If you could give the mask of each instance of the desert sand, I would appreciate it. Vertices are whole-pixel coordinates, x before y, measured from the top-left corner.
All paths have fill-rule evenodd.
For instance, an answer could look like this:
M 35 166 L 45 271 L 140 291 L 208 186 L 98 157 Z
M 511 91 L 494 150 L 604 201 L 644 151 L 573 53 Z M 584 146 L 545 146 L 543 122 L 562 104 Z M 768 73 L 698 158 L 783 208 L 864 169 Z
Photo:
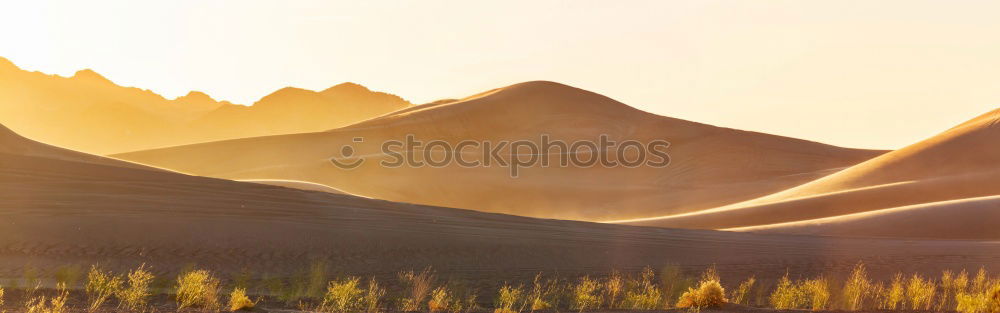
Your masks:
M 111 267 L 133 267 L 144 262 L 162 275 L 193 263 L 226 275 L 243 270 L 276 276 L 299 271 L 321 257 L 345 273 L 391 277 L 396 271 L 431 266 L 448 270 L 448 276 L 495 282 L 520 276 L 529 277 L 539 271 L 569 275 L 582 272 L 597 273 L 613 268 L 632 269 L 648 265 L 676 264 L 696 272 L 715 262 L 723 273 L 759 273 L 759 278 L 783 274 L 786 269 L 802 274 L 846 270 L 859 260 L 867 262 L 875 274 L 888 274 L 898 270 L 935 272 L 943 268 L 971 268 L 1000 265 L 1000 250 L 996 242 L 845 239 L 825 237 L 753 234 L 702 230 L 668 229 L 542 219 L 382 201 L 328 193 L 186 175 L 60 149 L 23 138 L 0 127 L 0 191 L 0 212 L 4 227 L 0 227 L 0 275 L 17 278 L 28 265 L 48 270 L 62 265 L 99 263 Z
M 227 101 L 219 101 L 202 92 L 194 91 L 175 99 L 167 99 L 149 90 L 120 86 L 92 70 L 80 70 L 70 77 L 66 77 L 22 70 L 5 58 L 0 57 L 0 123 L 23 134 L 50 144 L 95 154 L 105 154 L 236 138 L 318 131 L 349 124 L 410 106 L 409 102 L 395 95 L 371 91 L 364 87 L 353 83 L 343 83 L 318 92 L 291 87 L 278 90 L 262 98 L 251 106 L 236 105 Z
M 694 213 L 631 221 L 627 224 L 673 227 L 780 231 L 816 234 L 846 234 L 848 229 L 856 229 L 858 235 L 951 238 L 1000 238 L 986 223 L 994 222 L 998 205 L 987 197 L 1000 194 L 1000 150 L 996 144 L 1000 138 L 1000 109 L 985 114 L 923 141 L 883 155 L 818 180 L 771 195 L 740 203 Z M 802 225 L 818 226 L 805 231 Z M 881 229 L 870 229 L 878 224 Z
M 695 211 L 747 200 L 798 185 L 868 159 L 884 152 L 842 148 L 803 140 L 712 126 L 643 112 L 602 95 L 556 83 L 542 81 L 522 83 L 483 92 L 463 99 L 439 101 L 404 109 L 349 126 L 321 132 L 231 140 L 119 154 L 115 157 L 192 174 L 229 179 L 272 179 L 306 181 L 325 185 L 348 193 L 392 201 L 478 210 L 536 217 L 586 220 L 624 219 Z M 390 168 L 379 165 L 379 161 L 389 159 L 380 149 L 383 142 L 403 139 L 409 134 L 422 141 L 441 140 L 454 144 L 465 139 L 492 142 L 526 140 L 539 142 L 542 134 L 571 143 L 578 140 L 595 141 L 604 133 L 614 140 L 669 140 L 671 164 L 664 168 L 645 166 L 627 168 L 536 166 L 523 169 L 518 178 L 512 178 L 507 167 L 464 167 L 454 164 L 439 168 L 431 166 Z M 351 145 L 355 156 L 362 156 L 366 163 L 351 171 L 333 166 L 328 159 L 340 156 L 344 145 Z M 554 161 L 562 157 L 556 150 L 551 157 Z

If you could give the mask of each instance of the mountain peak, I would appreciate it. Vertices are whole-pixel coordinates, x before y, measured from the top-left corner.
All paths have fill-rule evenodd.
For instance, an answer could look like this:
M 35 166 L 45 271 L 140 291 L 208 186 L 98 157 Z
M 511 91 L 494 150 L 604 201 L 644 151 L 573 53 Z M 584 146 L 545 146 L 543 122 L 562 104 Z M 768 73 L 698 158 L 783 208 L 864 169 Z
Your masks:
M 207 94 L 203 92 L 197 91 L 191 91 L 184 96 L 179 97 L 174 100 L 179 101 L 207 101 L 216 102 L 213 98 Z
M 346 82 L 344 83 L 338 84 L 319 92 L 325 94 L 336 93 L 367 93 L 371 92 L 368 88 L 362 85 L 356 83 L 350 82 Z
M 112 82 L 100 74 L 90 69 L 84 69 L 76 72 L 71 78 L 99 82 L 105 82 L 110 83 Z
M 12 62 L 6 58 L 2 57 L 0 57 L 0 71 L 17 70 L 21 69 L 18 67 Z

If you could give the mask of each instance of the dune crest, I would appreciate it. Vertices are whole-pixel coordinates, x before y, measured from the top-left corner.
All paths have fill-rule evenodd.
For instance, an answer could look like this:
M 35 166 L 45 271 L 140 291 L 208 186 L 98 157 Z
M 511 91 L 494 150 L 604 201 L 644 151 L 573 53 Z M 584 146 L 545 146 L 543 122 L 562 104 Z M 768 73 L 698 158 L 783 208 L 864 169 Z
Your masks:
M 329 131 L 213 142 L 114 155 L 124 159 L 207 176 L 234 179 L 276 179 L 314 182 L 353 194 L 387 200 L 540 217 L 591 220 L 651 216 L 709 208 L 750 199 L 812 180 L 877 155 L 882 151 L 848 149 L 797 139 L 724 128 L 646 113 L 600 94 L 553 82 L 535 81 L 494 89 L 454 101 L 440 101 L 399 110 L 358 123 Z M 602 135 L 617 141 L 669 141 L 670 165 L 664 168 L 645 166 L 635 168 L 591 166 L 586 167 L 534 166 L 525 169 L 518 178 L 512 178 L 507 167 L 464 167 L 454 163 L 443 167 L 382 167 L 379 162 L 388 158 L 380 144 L 410 136 L 425 142 L 437 140 L 455 144 L 462 141 L 492 142 L 529 140 L 537 143 L 542 135 L 565 142 L 596 141 Z M 365 157 L 364 165 L 348 171 L 332 165 L 328 159 L 339 156 L 345 145 L 350 145 L 355 155 Z M 556 150 L 554 160 L 567 155 Z M 298 91 L 299 95 L 316 97 L 309 93 Z M 480 156 L 480 152 L 469 151 L 469 155 Z M 424 153 L 417 148 L 408 153 Z
M 701 212 L 622 222 L 637 225 L 696 228 L 725 228 L 818 234 L 827 229 L 836 234 L 847 233 L 836 229 L 852 229 L 872 224 L 866 221 L 885 221 L 891 216 L 911 223 L 882 223 L 885 229 L 878 231 L 858 230 L 857 235 L 870 234 L 874 235 L 925 236 L 932 233 L 915 231 L 909 228 L 937 229 L 941 225 L 950 225 L 956 229 L 969 218 L 992 216 L 985 208 L 989 205 L 974 205 L 970 203 L 996 203 L 992 201 L 972 200 L 1000 194 L 1000 145 L 994 144 L 1000 141 L 1000 110 L 995 110 L 970 120 L 933 137 L 895 151 L 890 152 L 820 179 L 764 197 Z M 996 236 L 993 232 L 970 231 L 983 229 L 974 227 L 952 232 L 941 230 L 939 238 L 979 238 Z M 821 224 L 838 225 L 809 228 L 801 225 Z

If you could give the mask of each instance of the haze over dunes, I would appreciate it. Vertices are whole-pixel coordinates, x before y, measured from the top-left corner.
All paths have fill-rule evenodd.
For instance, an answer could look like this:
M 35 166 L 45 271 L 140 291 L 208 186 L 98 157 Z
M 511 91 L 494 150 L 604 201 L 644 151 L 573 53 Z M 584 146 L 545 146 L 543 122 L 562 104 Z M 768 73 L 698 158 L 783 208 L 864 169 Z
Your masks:
M 364 87 L 353 83 L 340 84 L 319 92 L 289 87 L 276 91 L 248 107 L 214 99 L 202 92 L 194 91 L 175 99 L 167 99 L 149 90 L 119 86 L 92 70 L 81 70 L 69 78 L 21 70 L 10 61 L 0 57 L 0 122 L 17 131 L 51 144 L 97 154 L 105 154 L 200 142 L 237 138 L 316 131 L 349 124 L 409 106 L 409 102 L 394 95 L 371 91 Z
M 419 268 L 430 265 L 473 280 L 535 275 L 539 270 L 567 274 L 671 264 L 699 269 L 716 262 L 722 271 L 760 272 L 775 276 L 789 268 L 805 274 L 849 269 L 857 260 L 865 260 L 874 273 L 887 274 L 900 269 L 930 273 L 945 268 L 1000 264 L 1000 252 L 993 243 L 838 239 L 814 237 L 761 235 L 699 230 L 676 230 L 539 219 L 397 203 L 341 195 L 183 175 L 84 154 L 67 155 L 68 151 L 24 139 L 5 129 L 0 129 L 0 191 L 0 206 L 4 227 L 0 227 L 0 274 L 17 277 L 27 264 L 47 270 L 65 264 L 95 264 L 123 268 L 145 263 L 161 273 L 174 272 L 191 262 L 226 275 L 246 270 L 263 275 L 285 275 L 299 271 L 314 259 L 325 259 L 340 270 L 358 275 L 380 275 L 404 268 Z M 908 262 L 917 257 L 925 263 Z
M 716 209 L 690 214 L 631 222 L 629 224 L 695 228 L 722 228 L 745 227 L 738 230 L 865 236 L 869 235 L 947 238 L 1000 238 L 994 230 L 998 205 L 992 196 L 1000 195 L 1000 140 L 1000 110 L 995 110 L 950 129 L 936 136 L 875 158 L 821 179 L 768 196 Z
M 200 175 L 232 179 L 284 179 L 319 183 L 350 193 L 379 199 L 540 217 L 594 220 L 639 217 L 704 209 L 745 200 L 800 184 L 878 155 L 881 151 L 846 149 L 803 140 L 711 126 L 647 113 L 598 94 L 552 82 L 529 82 L 491 90 L 456 101 L 439 101 L 398 111 L 346 127 L 320 132 L 223 141 L 114 155 L 124 159 Z M 382 153 L 381 144 L 391 140 L 403 141 L 408 134 L 422 141 L 442 140 L 454 145 L 463 140 L 486 142 L 529 140 L 537 142 L 542 135 L 567 142 L 582 140 L 595 141 L 603 134 L 612 140 L 669 141 L 670 165 L 664 168 L 641 166 L 636 168 L 591 166 L 587 167 L 534 166 L 522 169 L 517 178 L 512 178 L 507 167 L 464 167 L 454 163 L 443 167 L 384 167 L 378 163 L 390 157 Z M 340 157 L 343 146 L 351 145 L 355 155 L 364 157 L 363 166 L 347 171 L 328 162 L 331 157 Z

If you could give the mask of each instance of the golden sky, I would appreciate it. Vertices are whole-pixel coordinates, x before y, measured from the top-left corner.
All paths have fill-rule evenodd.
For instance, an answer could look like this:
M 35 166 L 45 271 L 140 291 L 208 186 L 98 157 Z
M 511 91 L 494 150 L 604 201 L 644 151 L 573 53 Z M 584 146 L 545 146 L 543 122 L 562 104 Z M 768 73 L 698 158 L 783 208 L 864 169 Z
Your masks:
M 285 85 L 319 90 L 340 82 L 353 81 L 421 103 L 449 97 L 461 97 L 492 88 L 528 80 L 552 80 L 598 92 L 649 112 L 723 126 L 771 133 L 854 147 L 896 148 L 931 135 L 1000 105 L 1000 3 L 991 1 L 517 1 L 198 1 L 22 1 L 5 3 L 0 13 L 0 54 L 26 69 L 68 75 L 81 68 L 92 68 L 119 84 L 148 88 L 172 98 L 193 89 L 204 91 L 216 98 L 247 104 Z

